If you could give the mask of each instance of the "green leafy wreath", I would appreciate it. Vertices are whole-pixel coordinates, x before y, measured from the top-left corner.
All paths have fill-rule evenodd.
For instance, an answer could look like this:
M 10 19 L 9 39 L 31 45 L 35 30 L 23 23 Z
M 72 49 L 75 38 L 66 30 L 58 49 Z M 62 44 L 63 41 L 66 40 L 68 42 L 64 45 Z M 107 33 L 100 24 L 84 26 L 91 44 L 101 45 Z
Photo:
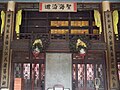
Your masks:
M 90 46 L 90 41 L 88 36 L 84 35 L 78 35 L 80 36 L 75 36 L 71 39 L 69 43 L 69 47 L 72 52 L 80 52 L 80 50 L 84 49 L 87 53 L 87 50 Z
M 37 39 L 33 42 L 32 47 L 32 52 L 35 57 L 37 57 L 38 56 L 41 51 L 42 53 L 43 47 L 42 40 L 41 39 Z

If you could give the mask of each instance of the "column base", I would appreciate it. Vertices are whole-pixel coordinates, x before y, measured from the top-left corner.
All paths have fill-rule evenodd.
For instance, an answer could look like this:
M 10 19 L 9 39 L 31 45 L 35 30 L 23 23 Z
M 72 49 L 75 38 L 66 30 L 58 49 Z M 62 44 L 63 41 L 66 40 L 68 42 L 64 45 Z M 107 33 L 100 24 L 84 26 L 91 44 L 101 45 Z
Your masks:
M 10 90 L 7 88 L 1 88 L 1 90 Z

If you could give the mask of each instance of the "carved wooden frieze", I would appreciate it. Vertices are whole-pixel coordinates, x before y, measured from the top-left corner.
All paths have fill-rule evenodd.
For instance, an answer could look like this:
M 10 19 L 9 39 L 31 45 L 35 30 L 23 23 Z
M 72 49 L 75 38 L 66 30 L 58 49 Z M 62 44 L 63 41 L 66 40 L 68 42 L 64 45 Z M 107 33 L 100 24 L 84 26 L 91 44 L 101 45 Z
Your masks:
M 11 49 L 14 51 L 29 51 L 29 50 L 32 45 L 29 39 L 18 39 L 20 40 L 16 40 L 12 41 L 11 45 Z M 102 42 L 98 42 L 100 43 L 91 43 L 91 45 L 89 49 L 90 50 L 106 50 L 106 44 Z M 56 46 L 54 45 L 53 44 L 52 49 L 56 48 L 54 47 L 53 46 Z M 43 44 L 47 44 L 48 45 L 48 43 L 43 43 Z M 59 46 L 56 47 L 57 49 Z M 43 45 L 45 46 L 47 45 Z M 55 42 L 55 44 L 56 44 L 56 43 Z M 50 46 L 48 46 L 48 47 L 49 47 Z
M 84 10 L 95 10 L 93 9 L 97 10 L 100 10 L 101 6 L 101 4 L 99 3 L 78 3 L 77 6 L 77 8 L 79 11 Z
M 117 62 L 120 62 L 120 51 L 118 52 L 116 52 L 116 56 Z
M 120 51 L 120 42 L 116 42 L 115 45 L 115 47 L 116 51 Z
M 116 10 L 120 10 L 120 3 L 111 3 L 111 5 L 110 6 L 112 11 Z
M 11 49 L 14 51 L 29 51 L 30 45 L 30 40 L 28 39 L 18 39 L 20 40 L 16 40 L 12 41 L 11 45 Z
M 84 10 L 95 10 L 93 9 L 100 10 L 101 8 L 101 3 L 77 3 L 77 8 L 79 11 Z M 33 11 L 31 10 L 35 11 L 34 10 L 38 11 L 39 9 L 39 3 L 17 3 L 16 6 L 16 10 L 20 10 L 20 9 L 24 10 L 28 10 Z
M 0 11 L 4 10 L 5 12 L 7 8 L 7 3 L 0 3 Z
M 17 62 L 28 60 L 28 62 L 30 58 L 29 57 L 29 52 L 27 51 L 13 51 L 12 57 L 13 63 L 15 61 L 19 61 Z
M 36 10 L 34 11 L 39 11 L 39 3 L 17 3 L 16 6 L 16 10 L 20 10 L 20 9 L 25 10 L 29 11 L 28 10 L 32 11 Z
M 88 49 L 93 50 L 106 50 L 106 43 L 98 42 L 100 43 L 91 43 L 91 47 Z
M 95 60 L 93 61 L 98 60 L 103 60 L 105 58 L 104 53 L 105 55 L 104 51 L 100 52 L 102 51 L 96 51 L 92 50 L 94 51 L 88 51 L 86 55 L 86 59 L 89 60 Z M 73 60 L 78 60 L 76 61 L 81 60 L 82 60 L 82 59 L 79 53 L 73 53 Z

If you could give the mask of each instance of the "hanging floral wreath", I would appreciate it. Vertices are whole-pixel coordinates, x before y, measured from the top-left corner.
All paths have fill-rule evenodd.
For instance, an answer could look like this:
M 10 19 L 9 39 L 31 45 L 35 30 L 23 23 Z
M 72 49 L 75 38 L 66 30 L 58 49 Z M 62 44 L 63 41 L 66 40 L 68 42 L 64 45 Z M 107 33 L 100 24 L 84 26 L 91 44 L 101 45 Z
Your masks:
M 84 56 L 85 55 L 87 50 L 87 46 L 85 42 L 84 43 L 81 39 L 77 39 L 76 48 L 76 49 L 80 54 Z
M 87 51 L 90 46 L 89 38 L 85 35 L 79 35 L 81 36 L 76 36 L 71 39 L 70 42 L 70 46 L 69 44 L 70 48 L 71 51 L 79 53 L 81 56 L 85 56 L 87 52 Z
M 33 42 L 32 47 L 32 52 L 35 58 L 38 57 L 38 56 L 43 49 L 42 39 L 41 41 L 41 39 L 37 39 Z

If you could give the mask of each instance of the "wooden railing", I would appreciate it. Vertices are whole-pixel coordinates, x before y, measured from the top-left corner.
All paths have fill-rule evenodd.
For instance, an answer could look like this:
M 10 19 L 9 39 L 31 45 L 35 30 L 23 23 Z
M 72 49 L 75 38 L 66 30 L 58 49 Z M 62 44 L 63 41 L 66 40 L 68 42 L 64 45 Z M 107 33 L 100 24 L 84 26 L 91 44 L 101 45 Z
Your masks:
M 56 34 L 42 33 L 19 33 L 21 34 L 17 34 L 15 38 L 16 39 L 30 39 L 43 38 L 48 38 L 50 41 L 55 40 L 69 40 L 76 36 L 77 37 L 81 36 L 79 35 L 84 35 L 82 34 Z M 104 37 L 99 34 L 84 34 L 87 38 L 88 37 L 90 40 L 97 41 L 95 40 L 99 41 L 103 41 L 104 39 L 102 38 Z
M 85 35 L 90 41 L 103 41 L 103 37 L 99 34 L 81 34 L 81 35 Z M 74 36 L 79 37 L 80 35 L 80 34 L 77 35 L 71 34 L 70 33 L 69 37 L 71 40 Z
M 14 39 L 30 39 L 43 38 L 49 38 L 49 34 L 47 33 L 19 33 L 21 34 L 17 34 Z
M 73 51 L 72 51 L 70 47 L 70 43 L 76 41 L 77 39 L 74 40 L 74 38 L 81 36 L 82 35 L 68 34 L 50 34 L 46 33 L 48 34 L 44 33 L 22 33 L 18 35 L 17 36 L 19 37 L 14 37 L 14 39 L 11 44 L 11 49 L 13 49 L 13 51 L 25 51 L 30 52 L 31 50 L 31 48 L 33 44 L 34 40 L 40 38 L 42 41 L 44 48 L 43 47 L 43 52 L 75 52 Z M 97 34 L 96 35 L 94 34 L 95 35 L 91 34 L 85 34 L 84 33 L 85 37 L 89 38 L 90 43 L 90 47 L 89 50 L 106 50 L 106 45 L 104 41 L 102 36 Z M 88 40 L 87 42 L 84 43 L 87 43 L 88 42 L 89 44 Z

